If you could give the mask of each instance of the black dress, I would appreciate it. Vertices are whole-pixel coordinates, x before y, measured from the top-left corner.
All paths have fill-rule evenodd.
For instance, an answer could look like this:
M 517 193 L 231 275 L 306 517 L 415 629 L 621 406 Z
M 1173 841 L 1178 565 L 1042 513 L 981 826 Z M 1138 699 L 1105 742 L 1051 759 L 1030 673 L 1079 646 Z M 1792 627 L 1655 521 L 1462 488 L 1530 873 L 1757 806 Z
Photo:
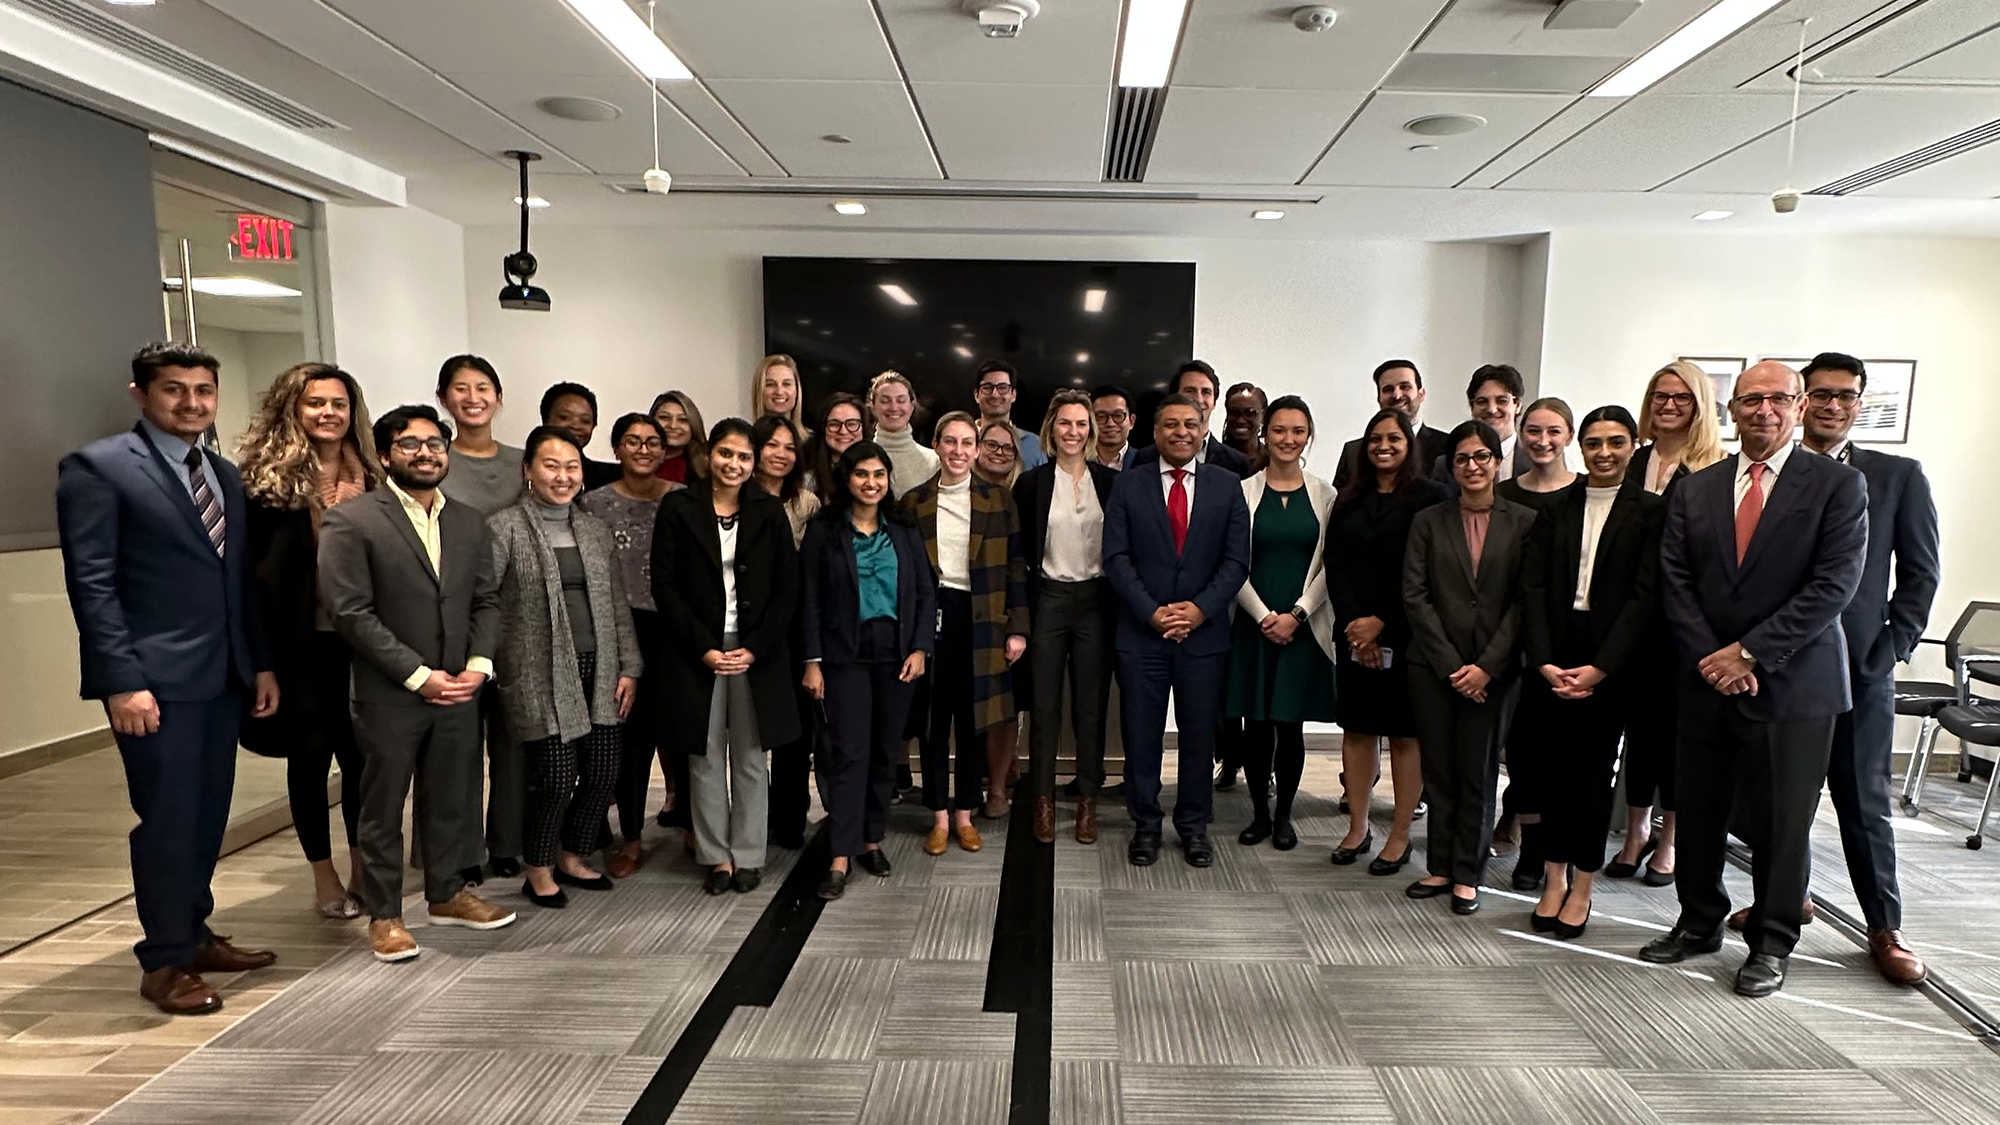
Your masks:
M 1420 479 L 1401 492 L 1386 494 L 1374 490 L 1336 506 L 1330 515 L 1326 541 L 1325 573 L 1336 618 L 1336 719 L 1343 730 L 1382 737 L 1413 738 L 1417 732 L 1407 687 L 1405 666 L 1410 630 L 1401 594 L 1405 545 L 1416 513 L 1448 497 L 1446 488 Z M 1349 622 L 1372 615 L 1385 623 L 1377 644 L 1390 653 L 1389 667 L 1372 670 L 1353 660 L 1344 632 Z

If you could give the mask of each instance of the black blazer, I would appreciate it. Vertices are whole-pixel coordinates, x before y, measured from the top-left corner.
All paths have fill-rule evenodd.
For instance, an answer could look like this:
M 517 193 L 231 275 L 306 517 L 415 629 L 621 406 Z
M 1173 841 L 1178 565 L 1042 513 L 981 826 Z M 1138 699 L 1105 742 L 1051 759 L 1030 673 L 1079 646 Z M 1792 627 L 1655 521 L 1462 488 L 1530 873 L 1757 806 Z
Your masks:
M 1345 489 L 1351 481 L 1369 478 L 1372 474 L 1362 472 L 1363 439 L 1355 438 L 1347 441 L 1343 446 L 1332 482 L 1337 491 Z M 1433 465 L 1444 452 L 1449 439 L 1448 432 L 1425 424 L 1416 431 L 1416 449 L 1411 452 L 1420 466 Z
M 1354 620 L 1374 616 L 1384 623 L 1376 643 L 1395 652 L 1398 659 L 1408 658 L 1409 623 L 1402 596 L 1403 566 L 1410 529 L 1417 513 L 1447 498 L 1445 489 L 1420 477 L 1405 492 L 1382 499 L 1362 496 L 1338 503 L 1329 516 L 1325 542 L 1325 574 L 1335 614 L 1338 646 L 1346 649 L 1345 628 Z
M 1940 580 L 1939 523 L 1926 476 L 1917 460 L 1850 445 L 1849 466 L 1861 472 L 1867 484 L 1869 533 L 1864 571 L 1854 596 L 1841 618 L 1856 676 L 1879 677 L 1892 675 L 1893 664 L 1909 658 L 1926 626 Z
M 859 612 L 858 574 L 849 522 L 835 509 L 826 509 L 809 522 L 800 548 L 804 613 L 804 659 L 849 664 L 858 658 Z M 937 580 L 922 533 L 914 524 L 898 523 L 884 517 L 879 525 L 890 535 L 898 563 L 897 623 L 898 651 L 906 655 L 913 652 L 933 653 L 937 621 Z
M 1055 489 L 1057 468 L 1052 460 L 1021 475 L 1012 489 L 1021 524 L 1021 542 L 1027 569 L 1030 597 L 1034 597 L 1041 580 L 1049 512 Z M 1118 472 L 1093 461 L 1086 460 L 1087 470 L 1102 510 L 1108 510 L 1111 491 L 1117 479 Z
M 1476 664 L 1498 685 L 1518 671 L 1521 623 L 1520 580 L 1527 544 L 1538 517 L 1527 507 L 1495 498 L 1478 571 L 1475 577 L 1457 503 L 1436 504 L 1419 513 L 1413 521 L 1404 567 L 1403 598 L 1412 625 L 1411 662 L 1444 679 L 1465 664 Z
M 1755 659 L 1759 694 L 1712 698 L 1735 704 L 1750 722 L 1786 722 L 1834 716 L 1851 708 L 1848 649 L 1840 621 L 1863 575 L 1868 536 L 1867 485 L 1860 473 L 1831 459 L 1795 447 L 1772 488 L 1742 564 L 1737 563 L 1735 543 L 1735 481 L 1740 453 L 1693 474 L 1672 489 L 1662 542 L 1661 569 L 1664 610 L 1678 645 L 1680 670 L 1691 692 L 1708 691 L 1694 674 L 1698 661 L 1728 644 L 1741 644 Z
M 1613 677 L 1628 669 L 1644 641 L 1656 614 L 1660 539 L 1665 517 L 1665 501 L 1633 483 L 1618 490 L 1596 544 L 1590 578 L 1588 615 L 1595 650 L 1589 663 Z M 1528 669 L 1556 662 L 1555 646 L 1563 631 L 1563 620 L 1573 612 L 1586 511 L 1587 478 L 1580 479 L 1551 497 L 1538 521 L 1523 571 L 1524 649 Z
M 60 464 L 56 502 L 65 581 L 80 640 L 81 697 L 98 700 L 129 691 L 150 690 L 160 701 L 204 701 L 220 698 L 234 685 L 249 690 L 256 672 L 270 669 L 268 652 L 249 592 L 246 503 L 236 467 L 210 452 L 204 455 L 205 474 L 225 514 L 225 550 L 219 557 L 206 533 L 184 483 L 186 468 L 167 464 L 140 425 L 130 431 L 101 439 L 65 457 Z
M 252 496 L 247 503 L 248 551 L 254 566 L 251 576 L 251 597 L 270 645 L 271 661 L 284 705 L 275 714 L 263 718 L 245 717 L 240 740 L 244 746 L 264 755 L 283 756 L 293 747 L 317 736 L 320 719 L 336 706 L 344 715 L 349 705 L 346 683 L 341 684 L 336 698 L 318 698 L 312 662 L 318 604 L 317 575 L 317 543 L 310 509 L 281 509 Z
M 651 580 L 663 638 L 657 667 L 649 668 L 660 686 L 661 744 L 676 752 L 700 755 L 706 751 L 707 716 L 717 676 L 701 659 L 707 651 L 722 648 L 725 613 L 720 537 L 709 484 L 698 480 L 690 487 L 668 493 L 661 501 L 651 545 Z M 797 557 L 783 504 L 758 488 L 741 488 L 734 573 L 739 644 L 756 655 L 747 676 L 756 708 L 759 741 L 767 748 L 795 741 L 801 730 L 788 645 L 796 596 Z
M 1247 478 L 1254 473 L 1248 460 L 1244 455 L 1211 435 L 1205 440 L 1203 463 L 1232 471 L 1239 479 Z M 1127 468 L 1158 462 L 1159 454 L 1157 446 L 1147 446 L 1132 449 L 1127 461 Z
M 1650 462 L 1654 451 L 1654 444 L 1650 442 L 1636 450 L 1627 468 L 1626 479 L 1642 489 L 1648 479 Z M 1668 483 L 1667 487 L 1660 495 L 1665 496 L 1670 495 L 1675 486 L 1692 474 L 1689 468 L 1684 462 L 1677 465 Z

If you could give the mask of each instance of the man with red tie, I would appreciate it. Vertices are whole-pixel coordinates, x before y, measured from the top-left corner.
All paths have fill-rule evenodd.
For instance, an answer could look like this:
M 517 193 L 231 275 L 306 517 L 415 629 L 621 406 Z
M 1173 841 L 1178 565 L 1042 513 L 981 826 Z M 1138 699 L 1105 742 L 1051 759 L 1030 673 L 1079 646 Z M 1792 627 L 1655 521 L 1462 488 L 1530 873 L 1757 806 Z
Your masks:
M 1851 708 L 1848 650 L 1840 618 L 1862 576 L 1868 536 L 1866 485 L 1861 474 L 1831 458 L 1798 454 L 1791 440 L 1805 400 L 1799 373 L 1777 362 L 1763 362 L 1740 375 L 1728 405 L 1741 442 L 1741 452 L 1683 480 L 1671 495 L 1660 556 L 1663 609 L 1677 640 L 1680 919 L 1670 932 L 1643 947 L 1640 957 L 1662 965 L 1719 949 L 1730 902 L 1723 884 L 1724 843 L 1735 801 L 1742 801 L 1739 831 L 1752 846 L 1755 896 L 1743 930 L 1751 952 L 1736 976 L 1738 994 L 1766 996 L 1782 988 L 1788 956 L 1798 941 L 1810 870 L 1810 829 L 1827 772 L 1836 719 Z
M 1179 733 L 1175 827 L 1188 864 L 1207 868 L 1214 860 L 1207 832 L 1212 796 L 1209 769 L 1230 644 L 1227 610 L 1249 573 L 1250 519 L 1236 472 L 1195 460 L 1207 435 L 1199 405 L 1182 393 L 1165 397 L 1154 415 L 1158 461 L 1120 473 L 1104 515 L 1104 562 L 1106 577 L 1121 602 L 1117 633 L 1126 759 L 1126 797 L 1135 828 L 1127 856 L 1136 867 L 1155 863 L 1162 840 L 1161 781 L 1165 719 L 1171 691 Z

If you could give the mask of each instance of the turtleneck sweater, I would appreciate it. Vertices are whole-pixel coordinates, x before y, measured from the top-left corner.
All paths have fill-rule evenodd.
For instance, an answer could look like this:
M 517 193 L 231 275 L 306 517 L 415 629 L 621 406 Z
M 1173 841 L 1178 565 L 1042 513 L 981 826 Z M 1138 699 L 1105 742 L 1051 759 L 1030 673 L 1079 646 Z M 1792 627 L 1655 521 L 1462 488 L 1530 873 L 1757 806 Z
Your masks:
M 892 496 L 899 498 L 913 488 L 927 481 L 939 471 L 940 463 L 935 451 L 918 444 L 913 427 L 894 432 L 878 428 L 874 439 L 890 457 L 892 467 L 890 485 Z

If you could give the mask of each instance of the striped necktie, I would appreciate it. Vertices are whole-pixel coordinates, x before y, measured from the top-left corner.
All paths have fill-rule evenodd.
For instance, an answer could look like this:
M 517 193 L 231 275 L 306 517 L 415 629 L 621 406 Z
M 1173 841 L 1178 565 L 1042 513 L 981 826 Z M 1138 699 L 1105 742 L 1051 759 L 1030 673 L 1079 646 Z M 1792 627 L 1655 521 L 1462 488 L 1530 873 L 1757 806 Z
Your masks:
M 218 556 L 225 555 L 226 535 L 225 519 L 222 505 L 211 489 L 204 468 L 202 451 L 198 446 L 190 450 L 185 461 L 194 502 L 198 510 L 202 524 Z

